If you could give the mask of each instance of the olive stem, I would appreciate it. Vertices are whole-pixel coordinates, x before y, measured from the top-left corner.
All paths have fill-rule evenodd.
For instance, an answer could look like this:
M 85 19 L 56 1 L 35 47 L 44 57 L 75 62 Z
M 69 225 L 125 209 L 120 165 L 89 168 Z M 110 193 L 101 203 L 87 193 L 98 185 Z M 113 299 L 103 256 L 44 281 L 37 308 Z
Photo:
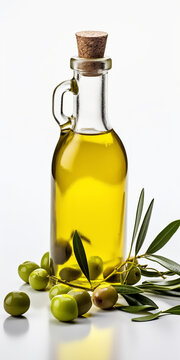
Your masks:
M 93 288 L 93 290 L 97 288 L 100 284 L 106 281 L 113 275 L 117 273 L 121 268 L 122 267 L 128 263 L 128 262 L 132 262 L 130 263 L 134 262 L 134 259 L 141 258 L 145 256 L 145 254 L 141 255 L 139 255 L 135 257 L 130 257 L 130 258 L 128 257 L 123 263 L 116 265 L 114 269 L 109 275 Z M 121 273 L 125 272 L 129 272 L 130 269 L 126 270 Z
M 79 288 L 83 290 L 89 291 L 93 291 L 92 292 L 100 285 L 104 282 L 108 280 L 112 275 L 117 274 L 118 270 L 120 270 L 122 267 L 128 263 L 132 263 L 132 266 L 127 270 L 125 270 L 121 272 L 120 273 L 119 271 L 120 275 L 126 272 L 127 273 L 125 278 L 123 282 L 125 281 L 131 268 L 134 264 L 134 259 L 136 258 L 140 258 L 144 257 L 145 254 L 130 258 L 129 257 L 122 263 L 115 266 L 114 270 L 104 279 L 98 283 L 95 287 L 89 288 L 81 285 L 77 285 L 73 284 L 70 282 L 64 281 L 60 279 L 53 275 L 50 275 L 49 278 L 63 284 L 68 285 L 74 288 Z
M 134 262 L 132 262 L 128 270 L 128 272 L 127 272 L 123 281 L 123 283 L 126 283 L 127 278 L 129 273 L 133 267 L 134 266 Z
M 161 277 L 164 279 L 166 279 L 166 275 L 165 277 L 161 272 L 156 269 L 151 267 L 147 267 L 146 269 L 152 270 L 156 271 L 159 275 Z
M 84 287 L 86 286 L 72 284 L 71 282 L 64 281 L 60 279 L 53 275 L 50 275 L 49 278 L 56 281 L 57 282 L 67 285 L 71 286 L 69 287 L 77 288 L 88 291 L 93 291 L 93 289 L 91 288 Z

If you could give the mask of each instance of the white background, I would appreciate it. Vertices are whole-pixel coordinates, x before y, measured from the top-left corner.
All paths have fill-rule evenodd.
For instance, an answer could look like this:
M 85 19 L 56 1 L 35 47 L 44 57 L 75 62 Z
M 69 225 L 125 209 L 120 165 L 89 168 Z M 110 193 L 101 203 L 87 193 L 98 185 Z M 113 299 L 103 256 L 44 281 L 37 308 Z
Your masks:
M 1 40 L 0 56 L 1 88 L 0 156 L 1 166 L 0 189 L 0 216 L 1 296 L 1 305 L 4 295 L 10 290 L 18 288 L 22 284 L 17 277 L 17 264 L 28 259 L 39 261 L 41 256 L 49 247 L 50 208 L 50 181 L 51 159 L 60 132 L 51 113 L 51 96 L 54 88 L 59 82 L 72 78 L 72 72 L 69 67 L 69 58 L 77 53 L 74 32 L 84 30 L 103 30 L 109 33 L 106 54 L 113 58 L 113 67 L 109 74 L 109 118 L 112 125 L 123 141 L 127 151 L 129 162 L 128 212 L 127 223 L 127 243 L 129 245 L 137 200 L 141 188 L 145 186 L 146 206 L 155 197 L 153 216 L 147 238 L 147 242 L 171 221 L 180 218 L 180 170 L 179 161 L 180 145 L 179 141 L 180 129 L 180 2 L 174 0 L 168 1 L 164 0 L 98 1 L 24 0 L 0 0 Z M 22 349 L 36 343 L 41 328 L 42 342 L 26 354 L 26 358 L 49 359 L 48 354 L 44 355 L 45 347 L 49 334 L 44 323 L 48 318 L 41 308 L 34 313 L 30 313 L 28 322 L 29 326 L 23 337 L 14 338 L 11 333 L 11 323 L 3 323 L 7 318 L 1 306 L 0 311 L 3 334 L 2 359 L 10 359 L 17 347 L 21 346 L 20 359 L 25 356 Z M 176 324 L 180 320 L 163 319 L 159 322 L 138 325 L 139 336 L 155 333 L 159 336 L 166 322 L 174 327 L 174 320 Z M 180 262 L 180 251 L 179 232 L 161 253 Z M 132 324 L 126 314 L 119 315 L 118 323 L 123 319 L 120 331 L 130 332 L 132 339 L 137 330 L 137 325 Z M 120 352 L 118 339 L 112 355 L 107 355 L 107 359 L 129 358 L 128 345 Z M 100 329 L 109 324 L 112 318 L 106 314 L 96 321 Z M 84 332 L 85 325 L 72 332 L 68 326 L 69 337 L 65 337 L 67 345 L 76 333 Z M 134 360 L 140 350 L 140 342 L 134 342 Z M 96 340 L 100 338 L 101 330 L 94 335 Z M 77 340 L 77 352 L 83 341 Z M 56 333 L 52 325 L 51 335 Z M 159 348 L 161 343 L 156 343 L 154 347 Z M 91 347 L 95 340 L 91 337 Z M 69 115 L 72 110 L 67 108 Z M 165 340 L 168 334 L 163 334 Z

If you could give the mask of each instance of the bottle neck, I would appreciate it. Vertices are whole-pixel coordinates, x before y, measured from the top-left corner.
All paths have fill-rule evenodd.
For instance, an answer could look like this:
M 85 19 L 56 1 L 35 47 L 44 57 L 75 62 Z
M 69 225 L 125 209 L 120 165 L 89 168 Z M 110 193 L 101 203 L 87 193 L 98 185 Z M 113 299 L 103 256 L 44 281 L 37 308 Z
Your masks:
M 101 74 L 97 76 L 85 76 L 79 71 L 74 70 L 74 77 L 77 83 L 78 87 L 78 94 L 74 95 L 73 110 L 73 116 L 75 120 L 74 126 L 73 130 L 78 133 L 93 134 L 105 132 L 111 129 L 108 123 L 107 108 L 107 71 L 105 71 Z

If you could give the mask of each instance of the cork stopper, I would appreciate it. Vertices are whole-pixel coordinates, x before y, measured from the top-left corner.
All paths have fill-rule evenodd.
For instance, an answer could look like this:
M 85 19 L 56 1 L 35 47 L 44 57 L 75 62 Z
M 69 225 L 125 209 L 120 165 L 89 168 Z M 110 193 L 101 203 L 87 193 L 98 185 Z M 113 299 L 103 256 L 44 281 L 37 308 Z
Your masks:
M 78 48 L 78 56 L 81 58 L 91 59 L 98 58 L 103 58 L 104 56 L 105 48 L 108 34 L 106 32 L 98 31 L 82 31 L 76 33 L 76 36 Z

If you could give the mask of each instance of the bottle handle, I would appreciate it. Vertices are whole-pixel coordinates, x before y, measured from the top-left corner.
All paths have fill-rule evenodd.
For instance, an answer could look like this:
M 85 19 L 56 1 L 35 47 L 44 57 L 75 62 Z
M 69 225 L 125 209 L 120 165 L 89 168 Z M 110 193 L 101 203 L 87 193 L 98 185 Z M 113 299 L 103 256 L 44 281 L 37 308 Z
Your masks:
M 78 94 L 78 88 L 76 80 L 73 77 L 73 79 L 65 81 L 64 81 L 58 85 L 56 87 L 53 92 L 52 99 L 52 112 L 55 119 L 59 126 L 60 126 L 61 130 L 66 131 L 69 129 L 71 129 L 74 123 L 74 119 L 73 115 L 69 116 L 65 115 L 63 109 L 63 104 L 64 96 L 66 92 L 70 91 L 74 94 Z M 58 99 L 60 96 L 60 105 Z M 63 121 L 59 120 L 59 115 L 62 120 Z

